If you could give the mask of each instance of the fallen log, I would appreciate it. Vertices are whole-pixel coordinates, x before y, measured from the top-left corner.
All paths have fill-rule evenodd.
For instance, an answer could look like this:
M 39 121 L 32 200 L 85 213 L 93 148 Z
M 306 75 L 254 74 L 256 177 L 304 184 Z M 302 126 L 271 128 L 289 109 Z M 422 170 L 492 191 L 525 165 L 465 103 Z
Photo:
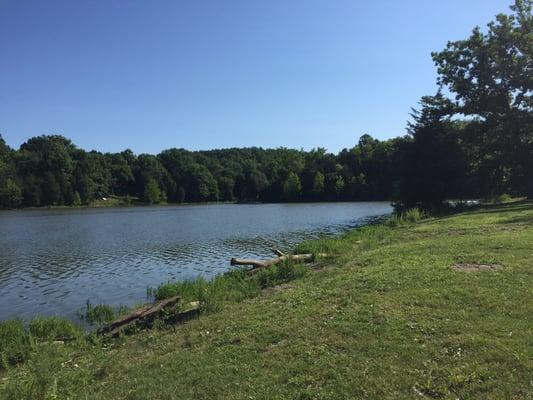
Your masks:
M 240 265 L 245 266 L 251 266 L 254 267 L 247 272 L 254 273 L 260 269 L 266 268 L 281 262 L 288 260 L 299 262 L 311 262 L 315 260 L 315 255 L 311 254 L 296 254 L 292 255 L 281 255 L 276 258 L 266 260 L 244 259 L 232 258 L 230 262 L 232 266 Z M 318 256 L 323 257 L 327 255 L 321 253 L 316 255 Z M 280 252 L 275 250 L 276 254 L 284 254 Z
M 197 316 L 201 311 L 201 305 L 200 301 L 196 301 L 189 303 L 189 306 L 185 309 L 184 309 L 179 312 L 173 314 L 165 320 L 165 322 L 173 324 L 179 323 Z
M 139 322 L 145 323 L 145 324 L 153 322 L 154 319 L 159 316 L 167 309 L 175 305 L 179 302 L 180 298 L 175 296 L 141 308 L 132 313 L 118 319 L 98 330 L 99 335 L 115 336 L 117 334 L 122 330 Z
M 274 251 L 272 252 L 275 254 L 279 257 L 284 256 L 285 254 L 279 250 L 274 248 L 270 250 Z

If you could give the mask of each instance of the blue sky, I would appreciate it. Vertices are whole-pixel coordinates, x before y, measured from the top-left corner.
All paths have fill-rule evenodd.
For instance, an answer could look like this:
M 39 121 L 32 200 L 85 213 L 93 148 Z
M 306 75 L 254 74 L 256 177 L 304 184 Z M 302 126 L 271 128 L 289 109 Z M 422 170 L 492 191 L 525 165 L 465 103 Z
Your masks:
M 507 12 L 511 0 L 387 0 L 377 1 L 333 0 L 203 1 L 199 0 L 145 1 L 0 0 L 0 132 L 9 145 L 16 148 L 31 136 L 43 134 L 63 134 L 86 150 L 119 151 L 129 147 L 135 152 L 155 153 L 169 147 L 184 147 L 190 150 L 246 146 L 310 148 L 325 147 L 334 152 L 354 145 L 363 133 L 382 139 L 404 134 L 409 112 L 422 95 L 435 93 L 436 71 L 429 52 L 444 48 L 447 41 L 465 38 L 475 25 L 485 26 L 498 12 Z

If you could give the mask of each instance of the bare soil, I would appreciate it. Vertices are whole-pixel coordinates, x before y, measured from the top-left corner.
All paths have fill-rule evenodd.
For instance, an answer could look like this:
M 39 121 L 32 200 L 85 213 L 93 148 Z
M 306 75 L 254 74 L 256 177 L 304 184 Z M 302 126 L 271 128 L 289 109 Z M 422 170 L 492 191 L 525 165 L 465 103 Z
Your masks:
M 463 271 L 476 271 L 493 270 L 497 270 L 502 269 L 502 266 L 498 264 L 478 264 L 467 263 L 463 264 L 456 264 L 452 266 L 453 269 Z

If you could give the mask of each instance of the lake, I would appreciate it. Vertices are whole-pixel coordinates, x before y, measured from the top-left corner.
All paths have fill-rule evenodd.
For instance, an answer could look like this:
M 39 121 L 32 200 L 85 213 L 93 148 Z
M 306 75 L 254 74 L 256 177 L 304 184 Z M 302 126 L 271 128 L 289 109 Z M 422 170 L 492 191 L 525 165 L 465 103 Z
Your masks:
M 377 217 L 390 213 L 392 209 L 387 202 L 359 202 L 353 203 L 237 204 L 194 205 L 88 209 L 37 209 L 0 212 L 0 319 L 17 318 L 30 318 L 36 315 L 55 315 L 76 319 L 76 313 L 89 299 L 92 304 L 131 305 L 146 301 L 147 287 L 156 287 L 165 281 L 191 279 L 199 276 L 210 277 L 228 270 L 230 257 L 272 258 L 271 247 L 289 250 L 297 243 L 326 234 L 335 234 L 366 223 Z

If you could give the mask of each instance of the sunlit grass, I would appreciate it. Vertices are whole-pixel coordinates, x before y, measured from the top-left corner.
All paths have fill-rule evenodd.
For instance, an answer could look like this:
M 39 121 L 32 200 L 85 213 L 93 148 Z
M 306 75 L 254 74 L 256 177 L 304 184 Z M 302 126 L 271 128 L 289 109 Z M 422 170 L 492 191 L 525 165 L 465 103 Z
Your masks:
M 530 316 L 533 312 L 533 280 L 531 276 L 533 232 L 533 205 L 530 201 L 480 207 L 454 215 L 427 218 L 394 225 L 367 226 L 338 237 L 303 243 L 297 248 L 299 252 L 328 253 L 328 257 L 318 260 L 315 273 L 303 266 L 280 266 L 251 278 L 239 270 L 209 282 L 202 280 L 184 283 L 168 283 L 154 290 L 156 298 L 178 295 L 189 301 L 203 299 L 208 305 L 198 319 L 109 341 L 93 337 L 89 340 L 59 345 L 34 340 L 30 334 L 20 335 L 25 326 L 17 322 L 1 326 L 0 330 L 27 361 L 20 363 L 16 350 L 14 361 L 0 375 L 0 398 L 81 398 L 104 399 L 124 398 L 295 399 L 419 398 L 456 399 L 526 399 L 532 397 L 531 376 L 533 354 Z M 451 267 L 457 263 L 494 263 L 502 266 L 501 270 L 473 272 L 456 271 Z M 260 289 L 285 282 L 291 283 L 266 291 Z
M 201 277 L 194 280 L 163 283 L 159 288 L 149 290 L 149 294 L 153 296 L 156 300 L 160 300 L 178 295 L 185 305 L 193 301 L 200 301 L 205 312 L 218 310 L 223 304 L 230 302 L 238 302 L 258 295 L 264 289 L 302 277 L 308 272 L 308 267 L 290 262 L 285 262 L 259 271 L 252 277 L 243 269 L 231 271 L 217 276 L 209 280 Z

